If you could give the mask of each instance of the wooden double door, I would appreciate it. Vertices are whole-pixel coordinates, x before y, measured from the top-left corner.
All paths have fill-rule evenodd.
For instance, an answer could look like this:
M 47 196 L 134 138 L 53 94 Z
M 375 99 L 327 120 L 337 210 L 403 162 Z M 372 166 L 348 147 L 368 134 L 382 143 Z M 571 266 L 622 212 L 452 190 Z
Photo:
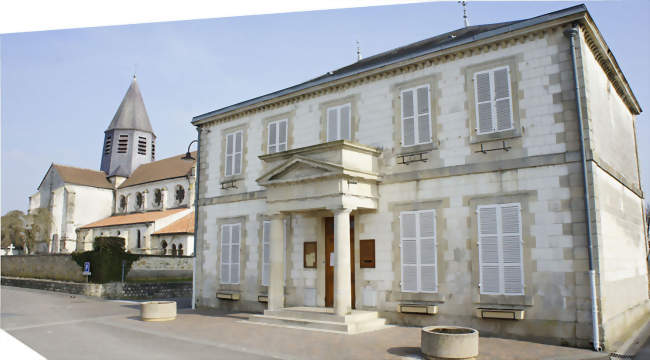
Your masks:
M 334 217 L 329 217 L 325 219 L 325 257 L 326 261 L 325 276 L 325 307 L 334 307 L 334 268 L 336 264 L 333 264 L 335 256 L 334 255 Z M 354 236 L 354 217 L 350 216 L 350 250 L 351 296 L 351 304 L 352 308 L 355 308 L 355 265 L 354 261 L 355 257 Z

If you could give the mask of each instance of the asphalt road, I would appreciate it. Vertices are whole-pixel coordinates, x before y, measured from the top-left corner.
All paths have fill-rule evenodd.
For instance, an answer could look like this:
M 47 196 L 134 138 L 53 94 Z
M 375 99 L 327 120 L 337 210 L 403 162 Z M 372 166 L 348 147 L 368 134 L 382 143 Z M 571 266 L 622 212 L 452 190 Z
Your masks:
M 48 359 L 178 359 L 182 358 L 197 359 L 268 359 L 269 357 L 244 349 L 240 350 L 229 348 L 220 344 L 196 340 L 177 333 L 166 333 L 150 327 L 139 319 L 139 305 L 133 302 L 117 301 L 107 301 L 82 296 L 2 286 L 1 291 L 1 308 L 0 327 Z

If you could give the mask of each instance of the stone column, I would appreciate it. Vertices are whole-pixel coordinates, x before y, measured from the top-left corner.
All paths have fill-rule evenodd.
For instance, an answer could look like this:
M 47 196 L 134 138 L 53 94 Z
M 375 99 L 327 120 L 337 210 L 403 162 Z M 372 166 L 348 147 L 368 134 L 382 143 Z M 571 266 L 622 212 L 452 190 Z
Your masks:
M 334 250 L 335 254 L 334 281 L 334 311 L 336 315 L 345 315 L 351 313 L 351 276 L 350 259 L 351 255 L 350 242 L 350 215 L 351 209 L 336 209 L 334 212 Z
M 142 192 L 143 204 L 141 210 L 142 211 L 146 211 L 149 207 L 149 203 L 148 205 L 149 198 L 148 193 L 149 193 L 148 189 L 146 189 Z
M 270 232 L 270 275 L 268 293 L 268 310 L 277 310 L 284 307 L 284 252 L 283 239 L 284 235 L 283 226 L 283 216 L 280 214 L 273 214 L 271 217 Z
M 166 210 L 167 208 L 168 196 L 168 192 L 166 187 L 163 187 L 161 190 L 161 210 Z

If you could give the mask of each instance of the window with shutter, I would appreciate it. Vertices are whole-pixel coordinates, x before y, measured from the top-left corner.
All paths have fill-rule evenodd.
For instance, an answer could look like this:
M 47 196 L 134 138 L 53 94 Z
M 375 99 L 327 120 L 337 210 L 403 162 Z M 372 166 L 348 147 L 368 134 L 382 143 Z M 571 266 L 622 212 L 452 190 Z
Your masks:
M 286 151 L 287 149 L 287 136 L 288 122 L 287 118 L 282 120 L 275 121 L 268 123 L 268 140 L 267 153 L 271 154 L 272 153 Z
M 480 273 L 480 293 L 488 294 L 524 295 L 523 272 L 521 214 L 521 207 L 519 203 L 511 203 L 509 204 L 502 204 L 478 206 L 477 210 L 478 216 L 479 261 Z
M 430 107 L 429 85 L 425 85 L 419 87 L 407 89 L 401 91 L 402 125 L 402 147 L 410 146 L 428 143 L 432 142 Z
M 241 130 L 228 134 L 226 137 L 226 145 L 225 168 L 225 176 L 229 176 L 241 174 L 243 132 Z
M 350 103 L 339 106 L 331 107 L 327 109 L 327 134 L 326 138 L 328 142 L 338 140 L 351 140 L 351 107 Z
M 477 121 L 476 130 L 477 134 L 484 134 L 491 133 L 513 129 L 512 108 L 509 67 L 507 66 L 480 72 L 474 73 L 474 83 Z
M 226 224 L 222 226 L 220 278 L 222 284 L 239 284 L 240 272 L 240 246 L 241 224 Z
M 402 275 L 401 280 L 403 292 L 413 292 L 432 293 L 437 291 L 437 257 L 435 219 L 435 210 L 424 210 L 420 211 L 409 211 L 400 213 L 401 242 L 401 263 Z

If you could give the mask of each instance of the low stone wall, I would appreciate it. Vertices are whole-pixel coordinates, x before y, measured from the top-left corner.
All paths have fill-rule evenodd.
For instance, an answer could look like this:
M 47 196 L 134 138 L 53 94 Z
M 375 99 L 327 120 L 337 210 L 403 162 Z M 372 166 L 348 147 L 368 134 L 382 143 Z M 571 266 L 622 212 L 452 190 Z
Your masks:
M 42 279 L 60 280 L 65 281 L 84 282 L 85 278 L 82 274 L 82 268 L 73 260 L 69 254 L 45 254 L 41 255 L 22 255 L 2 256 L 0 263 L 1 265 L 0 272 L 3 276 Z
M 122 283 L 118 282 L 103 284 L 81 283 L 36 279 L 9 277 L 2 276 L 1 281 L 1 285 L 36 289 L 98 297 L 110 299 L 155 299 L 189 297 L 192 293 L 192 282 L 183 282 L 139 283 Z
M 141 255 L 140 259 L 132 264 L 131 269 L 127 275 L 127 280 L 178 279 L 192 279 L 192 257 L 186 256 L 173 256 L 151 255 Z

